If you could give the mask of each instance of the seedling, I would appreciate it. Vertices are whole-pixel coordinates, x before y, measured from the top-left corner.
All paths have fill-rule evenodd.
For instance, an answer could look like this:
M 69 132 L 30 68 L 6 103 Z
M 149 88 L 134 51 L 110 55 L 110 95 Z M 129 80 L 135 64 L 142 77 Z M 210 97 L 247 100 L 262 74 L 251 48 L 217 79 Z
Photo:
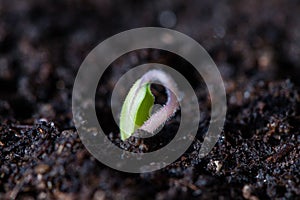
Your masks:
M 134 132 L 138 129 L 145 131 L 149 133 L 153 133 L 162 125 L 175 114 L 179 107 L 179 101 L 175 95 L 175 94 L 179 94 L 177 88 L 175 81 L 167 74 L 160 70 L 151 70 L 145 74 L 139 79 L 133 85 L 126 97 L 122 107 L 120 118 L 120 130 L 121 138 L 123 141 L 130 137 Z M 150 84 L 156 81 L 160 82 L 165 88 L 167 95 L 167 101 L 165 105 L 160 109 L 156 112 L 150 116 L 151 110 L 154 104 L 154 97 L 150 89 Z

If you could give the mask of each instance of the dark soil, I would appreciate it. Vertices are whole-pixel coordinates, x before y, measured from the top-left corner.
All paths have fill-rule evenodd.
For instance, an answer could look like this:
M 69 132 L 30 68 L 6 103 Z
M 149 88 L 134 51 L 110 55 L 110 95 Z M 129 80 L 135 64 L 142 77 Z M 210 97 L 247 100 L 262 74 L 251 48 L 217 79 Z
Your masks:
M 300 97 L 299 93 L 300 79 L 300 3 L 296 1 L 220 1 L 216 4 L 210 1 L 110 1 L 106 0 L 70 1 L 66 0 L 53 3 L 49 1 L 34 1 L 0 0 L 0 199 L 199 199 L 273 199 L 277 198 L 290 199 L 300 199 Z M 120 144 L 118 128 L 111 118 L 108 98 L 117 79 L 130 68 L 146 62 L 153 61 L 168 64 L 183 73 L 190 81 L 198 96 L 201 110 L 204 114 L 199 125 L 199 131 L 192 146 L 174 163 L 163 169 L 152 173 L 140 174 L 123 173 L 109 168 L 97 161 L 85 148 L 81 142 L 72 121 L 71 100 L 72 87 L 78 68 L 88 52 L 100 42 L 112 35 L 128 29 L 145 26 L 160 26 L 159 15 L 166 10 L 172 10 L 177 17 L 177 23 L 173 28 L 190 36 L 204 46 L 219 67 L 226 86 L 228 109 L 224 130 L 218 142 L 208 156 L 199 160 L 198 153 L 209 119 L 210 104 L 201 77 L 193 72 L 191 66 L 183 60 L 165 52 L 148 49 L 128 53 L 115 61 L 108 70 L 99 87 L 96 106 L 100 123 L 105 125 L 108 137 L 123 148 L 135 151 L 149 151 L 159 148 L 170 140 L 176 132 L 180 119 L 180 113 L 167 123 L 160 136 L 147 141 L 135 140 Z M 165 95 L 160 87 L 154 88 L 159 102 L 164 102 Z

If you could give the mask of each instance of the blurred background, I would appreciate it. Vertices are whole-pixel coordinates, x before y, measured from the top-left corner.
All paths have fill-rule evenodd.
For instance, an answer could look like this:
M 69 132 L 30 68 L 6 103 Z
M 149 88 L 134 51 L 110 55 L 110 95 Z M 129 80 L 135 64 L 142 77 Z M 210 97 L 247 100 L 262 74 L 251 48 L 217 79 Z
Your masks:
M 259 182 L 258 173 L 262 166 L 251 168 L 254 172 L 235 171 L 239 176 L 230 175 L 228 166 L 222 175 L 211 171 L 211 157 L 204 161 L 190 159 L 196 163 L 186 165 L 196 167 L 198 172 L 191 168 L 171 167 L 165 171 L 144 175 L 130 175 L 110 170 L 96 161 L 84 148 L 79 140 L 72 121 L 71 102 L 71 93 L 76 74 L 83 59 L 94 47 L 107 38 L 122 31 L 134 28 L 149 26 L 165 27 L 177 30 L 193 38 L 205 48 L 217 65 L 224 80 L 228 97 L 229 113 L 225 131 L 241 134 L 243 138 L 251 138 L 256 130 L 266 130 L 268 122 L 285 119 L 291 114 L 283 114 L 289 112 L 298 115 L 298 88 L 300 84 L 300 2 L 295 0 L 251 1 L 209 1 L 175 0 L 157 1 L 135 0 L 126 1 L 116 0 L 86 0 L 36 1 L 0 0 L 0 149 L 0 198 L 14 197 L 48 199 L 54 198 L 69 199 L 77 198 L 112 199 L 150 199 L 214 197 L 260 198 L 293 197 L 300 195 L 299 187 L 299 165 L 294 166 L 292 175 L 294 179 L 285 177 L 285 171 L 278 172 L 285 180 L 280 183 L 274 178 L 271 186 Z M 153 54 L 141 51 L 114 63 L 115 68 L 110 72 L 111 76 L 125 72 L 131 64 L 140 59 L 153 58 Z M 255 123 L 263 118 L 255 118 L 253 123 L 246 120 L 254 109 L 257 113 L 266 104 L 277 109 L 268 111 L 268 117 L 263 124 Z M 267 103 L 274 93 L 288 97 L 279 103 Z M 277 139 L 273 146 L 263 150 L 273 152 L 285 147 Z M 295 119 L 287 125 L 283 122 L 277 126 L 295 126 L 299 122 Z M 295 129 L 294 141 L 299 142 L 299 131 Z M 255 95 L 259 95 L 264 104 L 256 103 Z M 250 158 L 241 154 L 239 162 L 248 163 L 241 157 Z M 294 156 L 299 161 L 299 149 Z M 271 117 L 274 112 L 282 117 Z M 269 95 L 268 99 L 264 102 L 265 93 Z M 227 139 L 236 140 L 225 134 Z M 292 185 L 285 185 L 289 179 Z M 271 153 L 263 156 L 265 160 Z M 243 110 L 248 105 L 251 109 Z M 243 144 L 240 140 L 235 145 Z M 298 143 L 290 142 L 297 147 Z M 276 174 L 268 175 L 276 178 Z M 41 139 L 41 134 L 46 136 Z
M 85 1 L 56 1 L 52 2 L 40 1 L 8 1 L 2 0 L 0 4 L 0 83 L 1 99 L 10 101 L 14 117 L 22 119 L 32 116 L 38 105 L 30 102 L 35 100 L 42 103 L 40 110 L 48 109 L 43 103 L 54 101 L 67 102 L 62 98 L 70 98 L 70 91 L 79 66 L 87 54 L 99 43 L 110 36 L 129 29 L 147 26 L 157 26 L 175 29 L 195 39 L 207 50 L 219 68 L 225 81 L 237 80 L 242 81 L 273 80 L 290 78 L 294 84 L 300 84 L 299 78 L 300 48 L 300 21 L 299 14 L 300 6 L 298 1 L 271 1 L 265 2 L 253 1 L 249 2 L 239 1 L 150 1 L 110 1 L 106 0 L 96 1 L 91 0 Z M 5 107 L 1 103 L 2 118 L 5 113 Z M 69 105 L 56 105 L 60 107 L 69 107 Z

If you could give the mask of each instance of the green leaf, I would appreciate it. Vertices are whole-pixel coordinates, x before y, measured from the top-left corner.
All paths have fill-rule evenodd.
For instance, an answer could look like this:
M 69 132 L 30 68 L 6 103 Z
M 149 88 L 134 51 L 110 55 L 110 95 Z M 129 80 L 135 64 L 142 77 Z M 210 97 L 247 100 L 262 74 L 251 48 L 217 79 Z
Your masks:
M 140 79 L 135 82 L 135 83 L 129 92 L 125 99 L 124 104 L 123 102 L 120 118 L 120 130 L 121 138 L 123 141 L 130 137 L 134 132 L 137 129 L 144 124 L 144 123 L 150 116 L 150 110 L 154 104 L 154 97 L 151 92 L 150 88 L 150 84 L 141 85 L 141 79 Z

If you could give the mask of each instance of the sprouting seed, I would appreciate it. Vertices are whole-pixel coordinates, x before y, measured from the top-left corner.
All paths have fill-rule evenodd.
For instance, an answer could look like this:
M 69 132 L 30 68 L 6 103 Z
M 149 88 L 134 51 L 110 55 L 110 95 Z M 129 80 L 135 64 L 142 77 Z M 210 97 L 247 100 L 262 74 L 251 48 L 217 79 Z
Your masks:
M 175 81 L 166 73 L 160 70 L 151 70 L 143 75 L 141 78 L 136 81 L 130 90 L 126 97 L 122 107 L 120 118 L 120 130 L 121 138 L 123 141 L 130 137 L 137 129 L 145 131 L 149 133 L 153 133 L 163 124 L 175 114 L 179 107 L 179 101 L 175 94 L 179 94 Z M 151 110 L 154 104 L 154 97 L 151 92 L 150 87 L 151 83 L 156 81 L 160 82 L 165 88 L 167 95 L 167 101 L 165 105 L 156 112 L 150 116 Z

